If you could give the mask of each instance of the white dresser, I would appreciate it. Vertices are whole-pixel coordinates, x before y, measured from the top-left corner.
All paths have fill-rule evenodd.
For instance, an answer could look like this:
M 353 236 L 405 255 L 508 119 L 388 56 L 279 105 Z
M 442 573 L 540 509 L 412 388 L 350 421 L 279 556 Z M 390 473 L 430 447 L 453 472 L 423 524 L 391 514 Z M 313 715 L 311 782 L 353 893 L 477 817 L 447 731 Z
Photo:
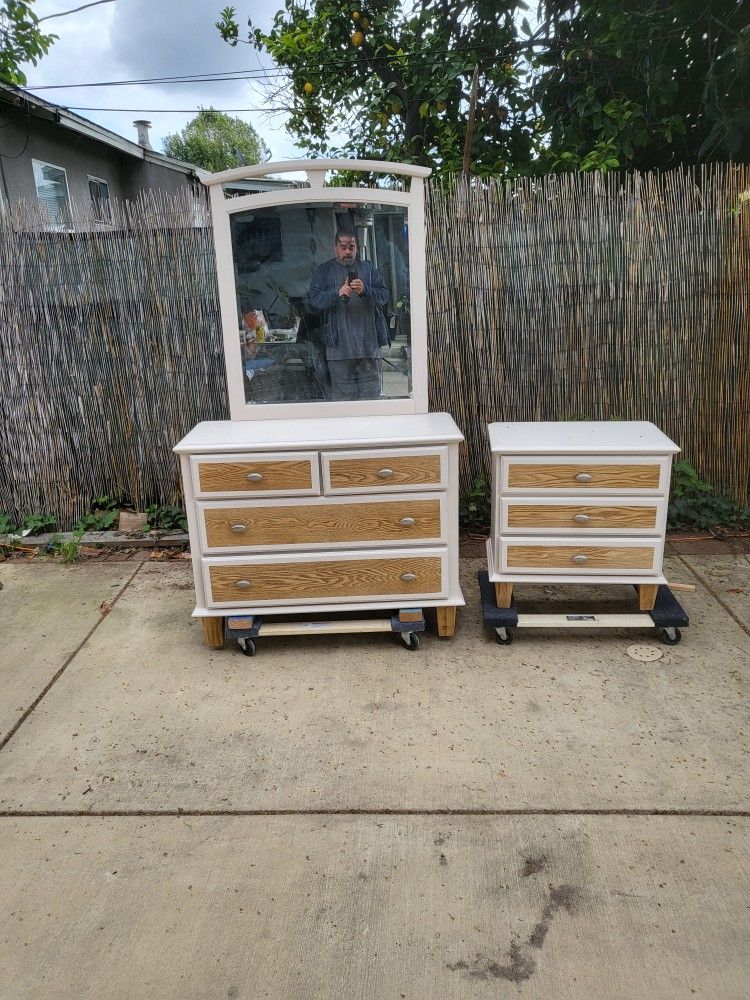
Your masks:
M 653 610 L 659 584 L 666 584 L 662 568 L 672 457 L 680 449 L 651 422 L 538 422 L 492 423 L 489 428 L 492 462 L 492 532 L 487 544 L 488 575 L 495 588 L 497 607 L 510 607 L 515 583 L 560 583 L 635 584 L 639 591 L 640 611 Z
M 463 436 L 448 413 L 391 416 L 210 422 L 199 423 L 174 449 L 179 454 L 189 527 L 197 603 L 194 615 L 202 618 L 208 645 L 220 647 L 224 638 L 224 616 L 395 609 L 405 606 L 436 607 L 439 635 L 450 636 L 454 632 L 456 607 L 465 604 L 458 581 L 458 448 Z

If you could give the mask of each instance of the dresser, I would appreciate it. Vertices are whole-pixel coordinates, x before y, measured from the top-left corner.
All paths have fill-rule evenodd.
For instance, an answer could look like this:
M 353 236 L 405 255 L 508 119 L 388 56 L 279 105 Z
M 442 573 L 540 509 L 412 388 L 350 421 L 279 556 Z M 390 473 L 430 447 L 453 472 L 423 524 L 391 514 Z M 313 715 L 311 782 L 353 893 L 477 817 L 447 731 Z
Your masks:
M 662 569 L 672 458 L 680 449 L 651 422 L 534 422 L 494 423 L 488 426 L 492 459 L 492 531 L 487 544 L 488 578 L 494 585 L 497 608 L 511 607 L 514 585 L 521 583 L 557 583 L 634 584 L 638 590 L 640 611 L 653 611 L 659 586 L 666 584 Z
M 438 634 L 448 637 L 454 633 L 456 608 L 464 604 L 458 578 L 458 448 L 463 436 L 448 413 L 391 416 L 208 422 L 199 423 L 173 449 L 179 455 L 190 536 L 196 598 L 195 616 L 202 618 L 207 645 L 223 646 L 225 616 L 392 610 L 412 606 L 436 608 Z

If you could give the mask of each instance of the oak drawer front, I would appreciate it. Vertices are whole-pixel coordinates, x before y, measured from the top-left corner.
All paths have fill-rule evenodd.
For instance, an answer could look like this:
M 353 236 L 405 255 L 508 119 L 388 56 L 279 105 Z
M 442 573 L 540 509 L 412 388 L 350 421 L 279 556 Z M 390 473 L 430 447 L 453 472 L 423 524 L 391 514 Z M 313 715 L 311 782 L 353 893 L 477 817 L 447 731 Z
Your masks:
M 192 456 L 191 461 L 195 494 L 204 497 L 219 495 L 317 495 L 321 492 L 317 452 L 298 453 Z
M 590 575 L 615 574 L 630 575 L 656 574 L 660 572 L 663 544 L 661 539 L 631 539 L 587 540 L 582 543 L 574 542 L 552 542 L 535 538 L 502 538 L 500 542 L 500 561 L 502 570 L 511 573 L 532 573 Z
M 662 457 L 610 456 L 504 456 L 500 458 L 501 474 L 501 492 L 545 493 L 551 490 L 567 494 L 581 492 L 631 494 L 668 494 L 671 459 Z
M 623 535 L 662 534 L 665 526 L 667 498 L 650 500 L 632 499 L 623 503 L 605 498 L 596 498 L 564 503 L 559 498 L 551 499 L 536 497 L 532 499 L 500 497 L 501 529 L 505 534 L 588 534 Z
M 445 495 L 414 494 L 404 498 L 374 496 L 361 500 L 333 497 L 325 501 L 302 499 L 294 501 L 248 501 L 232 504 L 213 502 L 198 503 L 202 550 L 207 552 L 296 547 L 300 548 L 360 544 L 407 544 L 428 542 L 437 543 L 447 537 Z
M 404 491 L 445 488 L 447 473 L 447 447 L 412 448 L 338 452 L 323 452 L 322 457 L 323 480 L 325 494 L 335 494 L 389 491 L 393 490 Z
M 402 550 L 392 555 L 371 555 L 364 552 L 350 553 L 300 554 L 292 559 L 288 556 L 203 559 L 204 576 L 209 602 L 212 606 L 261 606 L 265 604 L 307 604 L 392 598 L 396 601 L 405 599 L 445 597 L 447 578 L 447 549 L 425 549 L 416 551 Z

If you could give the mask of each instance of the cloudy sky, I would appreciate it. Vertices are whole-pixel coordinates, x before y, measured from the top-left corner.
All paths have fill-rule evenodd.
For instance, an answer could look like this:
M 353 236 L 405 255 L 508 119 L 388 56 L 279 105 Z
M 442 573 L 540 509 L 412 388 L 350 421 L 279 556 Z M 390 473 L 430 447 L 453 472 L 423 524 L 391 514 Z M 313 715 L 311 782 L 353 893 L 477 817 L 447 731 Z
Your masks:
M 267 100 L 261 87 L 249 79 L 139 85 L 71 87 L 75 84 L 98 84 L 126 80 L 248 72 L 257 75 L 263 67 L 260 54 L 242 42 L 233 48 L 223 42 L 214 26 L 221 8 L 233 2 L 241 26 L 240 37 L 247 37 L 246 23 L 250 14 L 261 28 L 269 26 L 275 12 L 283 6 L 283 0 L 114 0 L 69 15 L 42 21 L 41 28 L 60 36 L 37 66 L 26 64 L 27 88 L 41 98 L 65 106 L 80 115 L 134 141 L 137 137 L 132 121 L 141 117 L 153 122 L 150 135 L 153 148 L 162 151 L 162 140 L 167 134 L 181 130 L 194 116 L 199 106 L 212 106 L 252 124 L 270 149 L 274 160 L 303 157 L 284 129 L 284 117 L 264 112 Z M 80 6 L 91 0 L 39 0 L 33 5 L 39 19 Z M 264 66 L 273 66 L 265 56 Z M 51 85 L 64 89 L 45 89 Z

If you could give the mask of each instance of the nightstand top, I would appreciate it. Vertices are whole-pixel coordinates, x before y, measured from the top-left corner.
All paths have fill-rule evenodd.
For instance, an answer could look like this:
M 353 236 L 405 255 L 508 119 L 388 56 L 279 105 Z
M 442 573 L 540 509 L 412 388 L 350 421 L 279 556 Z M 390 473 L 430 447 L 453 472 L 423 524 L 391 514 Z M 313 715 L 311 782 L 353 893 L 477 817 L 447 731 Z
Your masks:
M 679 452 L 680 448 L 652 423 L 644 421 L 576 421 L 540 422 L 523 422 L 491 423 L 488 427 L 492 453 L 515 454 L 671 454 Z

